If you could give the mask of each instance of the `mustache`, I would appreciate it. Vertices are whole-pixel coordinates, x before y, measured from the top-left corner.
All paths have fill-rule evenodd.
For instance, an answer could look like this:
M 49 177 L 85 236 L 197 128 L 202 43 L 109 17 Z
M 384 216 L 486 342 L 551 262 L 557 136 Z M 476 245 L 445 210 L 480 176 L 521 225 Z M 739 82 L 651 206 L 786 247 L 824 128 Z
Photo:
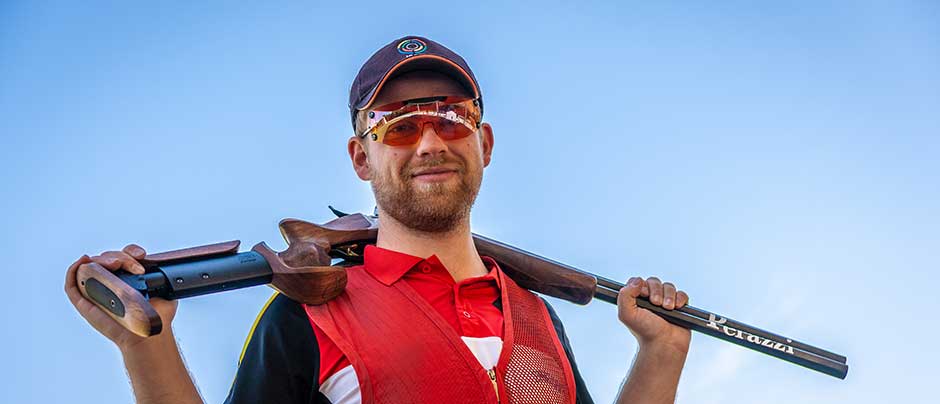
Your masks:
M 448 168 L 456 170 L 460 173 L 465 172 L 464 165 L 461 161 L 454 159 L 449 159 L 442 157 L 437 158 L 422 160 L 419 164 L 406 166 L 402 171 L 402 173 L 410 177 L 412 175 L 423 170 L 445 166 Z

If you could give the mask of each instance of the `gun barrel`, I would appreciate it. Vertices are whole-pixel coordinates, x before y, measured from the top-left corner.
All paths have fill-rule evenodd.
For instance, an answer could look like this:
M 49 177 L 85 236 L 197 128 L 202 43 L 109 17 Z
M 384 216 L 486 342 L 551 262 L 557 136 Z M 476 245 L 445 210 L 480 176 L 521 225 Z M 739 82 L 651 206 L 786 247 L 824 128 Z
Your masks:
M 692 306 L 686 306 L 673 310 L 668 310 L 653 304 L 647 298 L 639 297 L 636 305 L 650 311 L 673 324 L 717 338 L 841 379 L 846 377 L 848 370 L 845 357 L 789 338 L 738 322 Z M 603 301 L 616 305 L 619 291 L 624 285 L 599 276 L 595 297 Z
M 676 325 L 696 331 L 818 371 L 842 379 L 846 377 L 848 369 L 844 356 L 798 341 L 726 318 L 707 311 L 690 306 L 669 310 L 653 305 L 647 298 L 637 298 L 637 305 Z M 579 304 L 586 304 L 594 298 L 616 305 L 618 293 L 624 284 L 560 263 L 503 243 L 475 234 L 474 240 L 479 253 L 493 257 L 504 271 L 519 285 L 533 291 Z

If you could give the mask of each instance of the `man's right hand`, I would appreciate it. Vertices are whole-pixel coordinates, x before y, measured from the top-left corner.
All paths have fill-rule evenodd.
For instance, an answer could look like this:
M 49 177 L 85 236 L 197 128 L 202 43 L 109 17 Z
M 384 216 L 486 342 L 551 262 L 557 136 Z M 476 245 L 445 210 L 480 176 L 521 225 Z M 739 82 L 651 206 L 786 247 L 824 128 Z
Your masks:
M 144 268 L 138 261 L 146 255 L 144 249 L 131 243 L 121 251 L 108 251 L 93 257 L 84 255 L 69 267 L 65 281 L 65 291 L 75 308 L 96 330 L 115 343 L 121 350 L 137 403 L 142 404 L 168 403 L 181 404 L 202 404 L 203 402 L 184 364 L 172 332 L 171 324 L 178 306 L 178 302 L 155 298 L 148 300 L 161 318 L 163 329 L 161 334 L 146 338 L 138 336 L 125 328 L 81 294 L 76 283 L 76 273 L 80 265 L 97 265 L 112 271 L 121 269 L 136 274 L 144 274 Z
M 138 260 L 143 258 L 146 254 L 144 249 L 134 244 L 129 244 L 121 251 L 107 251 L 93 257 L 82 256 L 68 268 L 65 281 L 65 291 L 72 304 L 77 310 L 96 330 L 116 344 L 123 351 L 131 349 L 147 339 L 133 333 L 111 318 L 108 314 L 82 295 L 77 286 L 76 278 L 77 268 L 83 264 L 98 265 L 112 271 L 122 269 L 128 272 L 136 274 L 143 274 L 145 270 Z M 164 330 L 169 330 L 177 309 L 178 302 L 174 300 L 170 301 L 158 298 L 148 300 L 160 316 Z

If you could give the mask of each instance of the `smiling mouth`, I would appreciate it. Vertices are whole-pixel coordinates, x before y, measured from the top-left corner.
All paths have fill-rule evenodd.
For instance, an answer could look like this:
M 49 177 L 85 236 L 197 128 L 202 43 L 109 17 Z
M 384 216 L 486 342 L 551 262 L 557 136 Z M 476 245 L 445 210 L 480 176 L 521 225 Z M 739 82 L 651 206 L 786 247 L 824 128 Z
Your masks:
M 434 170 L 436 171 L 431 171 L 413 174 L 412 179 L 435 181 L 438 180 L 442 180 L 452 177 L 450 176 L 456 175 L 456 171 L 452 170 Z
M 458 170 L 456 168 L 438 167 L 428 168 L 412 173 L 411 177 L 413 180 L 433 182 L 445 181 L 458 174 Z
M 412 174 L 412 177 L 427 176 L 431 176 L 443 174 L 455 173 L 457 170 L 449 169 L 435 169 L 433 170 L 428 170 L 419 172 Z

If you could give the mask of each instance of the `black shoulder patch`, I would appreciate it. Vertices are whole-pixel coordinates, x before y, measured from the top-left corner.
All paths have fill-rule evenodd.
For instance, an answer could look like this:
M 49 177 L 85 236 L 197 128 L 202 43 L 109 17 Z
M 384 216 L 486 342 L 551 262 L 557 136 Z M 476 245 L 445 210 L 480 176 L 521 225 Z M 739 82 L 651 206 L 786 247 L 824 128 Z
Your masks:
M 318 403 L 319 350 L 313 329 L 302 305 L 278 293 L 272 299 L 259 316 L 247 341 L 238 368 L 235 379 L 225 403 L 257 403 L 266 402 L 289 403 Z

